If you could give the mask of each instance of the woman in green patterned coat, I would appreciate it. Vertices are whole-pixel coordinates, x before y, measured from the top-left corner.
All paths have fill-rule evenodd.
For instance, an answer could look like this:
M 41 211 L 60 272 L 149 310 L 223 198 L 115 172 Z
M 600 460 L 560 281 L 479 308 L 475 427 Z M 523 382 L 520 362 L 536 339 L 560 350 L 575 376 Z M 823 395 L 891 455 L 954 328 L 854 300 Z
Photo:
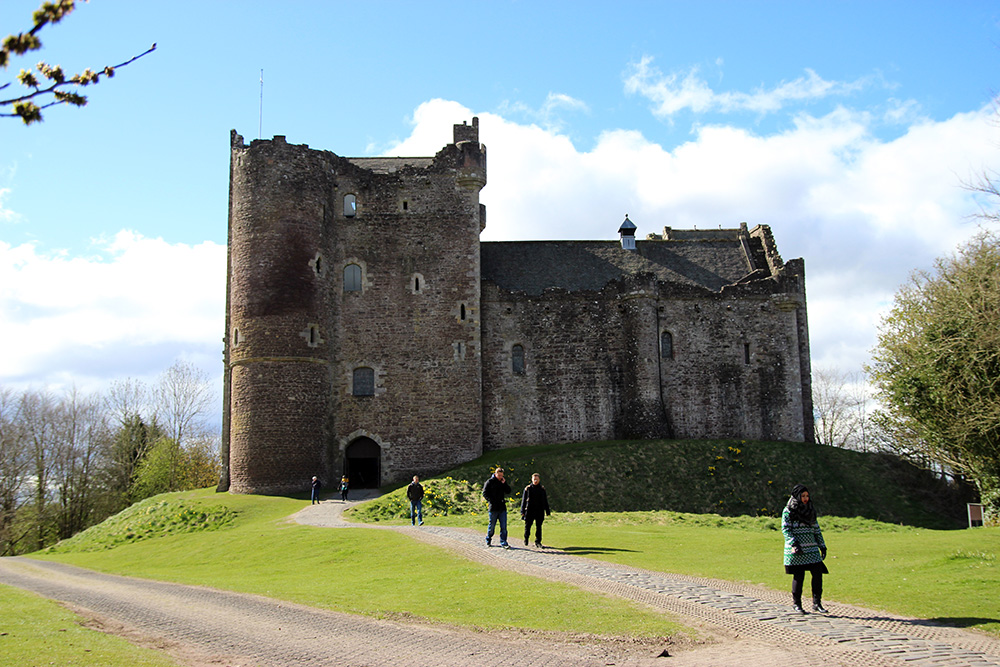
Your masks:
M 792 490 L 790 498 L 782 514 L 782 531 L 785 539 L 784 552 L 785 572 L 793 576 L 792 591 L 794 610 L 802 614 L 807 614 L 802 605 L 802 596 L 805 574 L 808 571 L 812 573 L 811 580 L 813 600 L 813 611 L 820 613 L 828 613 L 821 603 L 822 593 L 822 576 L 829 572 L 823 562 L 826 556 L 827 550 L 816 516 L 816 511 L 811 501 L 808 488 L 798 483 Z

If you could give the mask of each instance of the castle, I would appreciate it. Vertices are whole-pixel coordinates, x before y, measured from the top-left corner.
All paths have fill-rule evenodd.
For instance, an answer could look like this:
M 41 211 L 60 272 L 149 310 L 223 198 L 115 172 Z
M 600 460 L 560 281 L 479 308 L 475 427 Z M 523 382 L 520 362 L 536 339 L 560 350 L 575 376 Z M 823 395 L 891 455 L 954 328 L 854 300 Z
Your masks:
M 330 483 L 346 472 L 355 486 L 376 486 L 444 469 L 480 456 L 483 451 L 525 444 L 654 437 L 731 438 L 813 441 L 810 365 L 803 260 L 782 261 L 768 227 L 664 231 L 636 241 L 636 227 L 626 216 L 614 241 L 479 242 L 487 217 L 478 195 L 486 183 L 486 154 L 475 119 L 454 127 L 454 140 L 431 158 L 351 158 L 287 143 L 282 135 L 249 144 L 232 131 L 226 313 L 222 489 L 240 493 L 302 492 L 313 474 Z

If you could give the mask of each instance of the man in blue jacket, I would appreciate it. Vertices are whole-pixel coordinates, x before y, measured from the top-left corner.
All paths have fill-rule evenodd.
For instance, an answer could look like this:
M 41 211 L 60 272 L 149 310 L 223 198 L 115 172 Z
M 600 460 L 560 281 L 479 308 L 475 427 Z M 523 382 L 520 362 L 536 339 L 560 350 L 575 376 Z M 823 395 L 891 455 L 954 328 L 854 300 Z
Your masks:
M 498 467 L 493 474 L 485 483 L 483 487 L 483 497 L 487 500 L 489 508 L 489 522 L 486 540 L 487 547 L 491 546 L 491 542 L 497 521 L 500 525 L 500 546 L 506 549 L 510 549 L 507 539 L 507 512 L 505 496 L 511 494 L 511 488 L 504 478 L 504 470 Z

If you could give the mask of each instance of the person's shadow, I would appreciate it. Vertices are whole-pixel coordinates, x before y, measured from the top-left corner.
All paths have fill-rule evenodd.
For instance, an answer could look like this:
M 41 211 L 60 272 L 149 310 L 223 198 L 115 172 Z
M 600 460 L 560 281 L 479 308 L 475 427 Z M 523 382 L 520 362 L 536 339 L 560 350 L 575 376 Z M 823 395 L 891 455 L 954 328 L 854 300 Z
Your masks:
M 1000 624 L 1000 619 L 976 617 L 938 617 L 926 619 L 902 619 L 894 617 L 875 616 L 875 617 L 853 615 L 849 613 L 830 615 L 829 616 L 864 622 L 869 621 L 892 621 L 906 625 L 917 626 L 968 628 L 988 624 Z
M 635 550 L 618 548 L 604 547 L 580 547 L 569 546 L 560 548 L 561 551 L 572 555 L 593 555 L 628 552 L 635 553 Z

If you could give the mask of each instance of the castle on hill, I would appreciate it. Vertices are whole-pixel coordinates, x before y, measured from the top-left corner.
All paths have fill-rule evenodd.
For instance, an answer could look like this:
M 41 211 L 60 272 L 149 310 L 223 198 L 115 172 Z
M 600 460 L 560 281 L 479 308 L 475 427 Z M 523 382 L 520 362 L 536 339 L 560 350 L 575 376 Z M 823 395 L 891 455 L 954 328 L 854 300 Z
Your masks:
M 289 143 L 281 136 L 249 143 L 232 132 L 226 312 L 222 489 L 240 493 L 302 492 L 314 474 L 329 482 L 347 473 L 354 486 L 377 486 L 447 469 L 494 449 L 530 444 L 633 438 L 734 438 L 813 442 L 810 360 L 803 259 L 783 262 L 768 226 L 704 230 L 671 229 L 636 240 L 636 226 L 626 217 L 618 229 L 619 240 L 480 242 L 487 215 L 478 195 L 486 183 L 486 154 L 475 119 L 454 127 L 454 140 L 431 158 L 350 158 Z

